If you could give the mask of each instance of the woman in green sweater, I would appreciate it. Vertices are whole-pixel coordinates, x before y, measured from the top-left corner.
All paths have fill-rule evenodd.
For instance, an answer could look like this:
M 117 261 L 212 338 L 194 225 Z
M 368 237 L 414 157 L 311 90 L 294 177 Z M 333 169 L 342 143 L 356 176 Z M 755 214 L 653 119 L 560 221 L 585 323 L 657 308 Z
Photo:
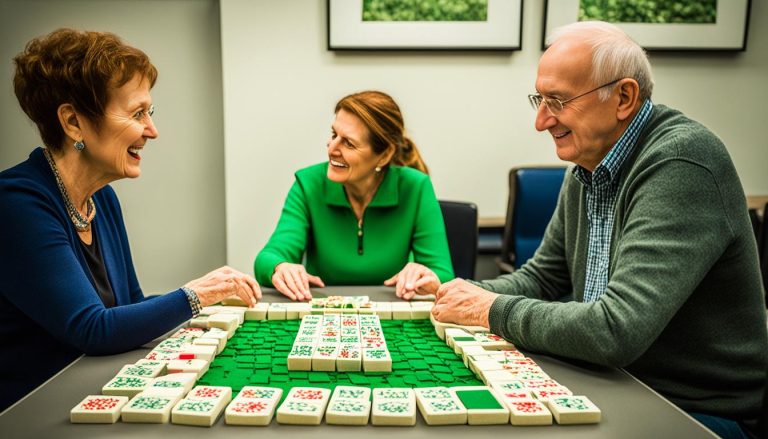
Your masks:
M 404 122 L 399 107 L 389 95 L 375 91 L 366 91 L 344 97 L 336 104 L 331 136 L 327 143 L 329 160 L 300 170 L 295 175 L 296 179 L 288 195 L 275 231 L 255 260 L 254 271 L 260 284 L 273 287 L 294 301 L 311 299 L 310 286 L 383 284 L 396 287 L 397 296 L 410 300 L 418 286 L 414 284 L 425 269 L 431 269 L 443 282 L 454 278 L 442 214 L 424 163 L 415 145 L 404 133 Z M 300 262 L 305 255 L 305 266 Z

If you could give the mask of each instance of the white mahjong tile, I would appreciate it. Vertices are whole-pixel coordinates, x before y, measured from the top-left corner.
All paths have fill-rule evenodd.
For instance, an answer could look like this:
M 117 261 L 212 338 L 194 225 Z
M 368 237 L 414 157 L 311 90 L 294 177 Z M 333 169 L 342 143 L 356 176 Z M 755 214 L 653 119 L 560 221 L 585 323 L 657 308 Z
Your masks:
M 139 393 L 152 383 L 153 378 L 133 376 L 121 376 L 119 375 L 115 377 L 102 387 L 102 394 L 114 396 L 125 396 L 132 397 Z
M 262 426 L 267 425 L 271 422 L 277 407 L 279 400 L 282 395 L 282 389 L 278 388 L 261 387 L 253 386 L 245 386 L 237 396 L 227 407 L 225 411 L 225 420 L 227 424 L 238 425 L 258 425 Z
M 546 381 L 552 379 L 546 373 L 540 370 L 536 370 L 526 367 L 518 368 L 516 369 L 506 366 L 504 367 L 511 371 L 515 379 L 523 381 Z
M 127 396 L 116 396 L 88 395 L 70 411 L 70 421 L 73 423 L 115 423 L 120 417 L 121 408 L 130 400 Z
M 225 409 L 225 423 L 232 425 L 252 425 L 265 426 L 270 424 L 277 407 L 277 401 L 262 399 L 234 398 Z
M 412 308 L 410 302 L 402 301 L 400 302 L 391 302 L 391 312 L 393 320 L 412 320 Z
M 215 357 L 216 353 L 218 349 L 218 345 L 198 345 L 194 344 L 183 347 L 180 353 L 180 358 L 187 358 L 182 356 L 183 354 L 193 354 L 195 359 L 202 359 L 207 361 L 212 362 Z M 199 338 L 195 340 L 199 340 Z
M 219 311 L 222 307 L 222 305 L 212 305 L 210 306 L 202 307 L 200 310 L 200 315 L 204 315 L 208 316 L 213 315 L 219 312 Z
M 411 318 L 415 320 L 420 319 L 429 319 L 429 318 L 434 302 L 430 301 L 411 301 Z
M 338 354 L 336 358 L 336 370 L 340 372 L 361 371 L 362 369 L 362 351 L 359 344 L 344 344 L 340 346 Z
M 247 306 L 246 302 L 236 295 L 233 295 L 222 300 L 221 303 L 222 306 L 230 306 L 243 307 Z
M 336 371 L 336 364 L 339 348 L 339 344 L 326 344 L 320 343 L 315 348 L 312 357 L 312 370 L 317 371 Z
M 182 337 L 169 337 L 162 341 L 157 344 L 153 349 L 162 350 L 169 350 L 178 351 L 183 347 L 191 343 L 194 338 Z
M 459 338 L 470 338 L 474 341 L 474 337 L 468 332 L 458 328 L 452 327 L 446 327 L 444 331 L 446 344 L 450 347 L 454 348 L 454 338 L 458 337 Z
M 193 328 L 197 328 L 208 329 L 208 321 L 209 315 L 205 314 L 199 314 L 189 320 L 189 326 Z
M 507 406 L 510 410 L 510 422 L 514 425 L 552 425 L 552 415 L 544 403 L 532 398 L 526 399 L 508 399 L 504 401 Z
M 533 397 L 546 403 L 548 399 L 553 397 L 570 396 L 572 395 L 572 392 L 567 388 L 563 386 L 561 386 L 554 388 L 546 388 L 530 390 Z
M 165 369 L 167 365 L 159 363 L 155 365 L 139 364 L 130 364 L 123 366 L 117 374 L 117 375 L 132 376 L 136 376 L 152 378 L 159 376 Z
M 521 381 L 510 381 L 506 382 L 498 382 L 492 383 L 491 387 L 495 390 L 500 397 L 505 400 L 530 399 L 532 396 L 531 390 L 525 387 Z
M 277 411 L 277 422 L 283 424 L 314 425 L 320 424 L 324 414 L 330 395 L 330 390 L 321 388 L 313 388 L 305 387 L 303 388 L 293 388 L 280 406 Z
M 226 405 L 232 398 L 232 391 L 231 387 L 225 386 L 216 386 L 198 385 L 191 390 L 186 396 L 186 399 L 209 399 L 224 400 Z
M 367 425 L 370 416 L 371 402 L 367 399 L 356 399 L 334 398 L 329 403 L 325 414 L 326 418 L 326 423 L 334 425 Z
M 377 388 L 372 390 L 373 398 L 371 416 L 371 423 L 374 425 L 390 425 L 411 426 L 415 424 L 416 420 L 416 405 L 415 394 L 412 388 Z
M 311 310 L 309 302 L 294 302 L 286 304 L 286 320 L 295 320 L 300 318 L 305 315 L 308 315 Z
M 503 364 L 495 360 L 490 360 L 484 356 L 478 357 L 480 359 L 475 359 L 475 357 L 469 357 L 469 369 L 476 374 L 480 376 L 483 372 L 487 372 L 499 370 L 504 370 Z
M 135 364 L 138 365 L 153 367 L 159 367 L 160 371 L 159 376 L 165 375 L 167 372 L 167 360 L 151 360 L 144 358 L 137 360 Z
M 196 346 L 211 346 L 215 349 L 213 354 L 217 355 L 223 351 L 224 345 L 226 341 L 226 334 L 224 339 L 216 338 L 209 338 L 206 336 L 200 337 L 193 340 L 192 344 Z M 224 341 L 224 343 L 221 342 Z
M 312 371 L 312 360 L 315 348 L 313 344 L 301 343 L 295 343 L 288 355 L 287 360 L 287 364 L 288 370 L 297 371 Z
M 462 351 L 462 358 L 464 362 L 465 366 L 469 366 L 470 360 L 472 359 L 476 360 L 485 359 L 480 357 L 486 357 L 490 355 L 493 351 L 487 350 L 483 347 L 479 345 L 469 346 L 465 347 Z
M 363 370 L 367 372 L 379 371 L 380 372 L 392 372 L 392 360 L 388 350 L 385 348 L 362 348 Z
M 186 398 L 180 400 L 174 407 L 171 412 L 171 422 L 175 424 L 205 426 L 212 426 L 216 421 L 223 411 L 227 404 L 226 399 L 208 398 L 200 398 L 190 399 Z
M 562 387 L 557 381 L 547 378 L 549 379 L 522 379 L 523 384 L 529 389 L 533 390 L 542 389 L 553 389 L 557 388 Z
M 166 391 L 171 391 L 183 397 L 189 392 L 194 385 L 197 379 L 197 374 L 193 372 L 189 372 L 187 373 L 175 373 L 155 378 L 150 385 L 145 388 L 144 392 L 147 393 L 154 392 L 156 389 Z
M 286 320 L 287 312 L 287 303 L 271 303 L 268 308 L 267 313 L 267 320 Z
M 172 360 L 168 361 L 167 370 L 169 374 L 184 372 L 189 372 L 196 373 L 198 379 L 206 372 L 209 366 L 209 362 L 202 359 L 190 359 L 188 360 Z
M 601 419 L 601 410 L 591 401 L 585 396 L 575 395 L 569 396 L 560 396 L 548 398 L 547 403 L 558 424 L 578 424 L 599 423 Z
M 206 330 L 199 328 L 181 328 L 168 338 L 183 338 L 190 339 L 195 338 L 203 334 Z
M 497 350 L 506 350 L 515 349 L 514 345 L 502 337 L 492 333 L 486 332 L 478 332 L 474 334 L 474 335 L 478 343 L 482 346 L 488 349 Z
M 219 311 L 219 313 L 224 313 L 236 315 L 238 318 L 238 326 L 243 325 L 245 318 L 245 314 L 248 308 L 244 302 L 243 302 L 242 306 L 222 306 Z
M 381 320 L 392 320 L 392 313 L 391 306 L 390 302 L 374 302 L 372 308 L 374 316 L 375 314 Z M 366 317 L 368 314 L 366 312 Z
M 467 423 L 467 410 L 455 394 L 450 389 L 443 387 L 432 387 L 430 388 L 420 388 L 414 389 L 416 396 L 417 404 L 422 415 L 428 425 L 458 425 Z
M 505 382 L 517 380 L 514 374 L 508 370 L 502 369 L 503 370 L 486 371 L 482 372 L 479 377 L 487 385 L 492 386 L 493 383 L 498 382 Z
M 509 410 L 497 393 L 492 388 L 484 386 L 463 386 L 450 388 L 456 395 L 467 410 L 467 419 L 469 425 L 478 425 L 507 424 L 509 421 Z
M 225 313 L 218 313 L 213 315 L 208 318 L 208 328 L 218 328 L 224 330 L 228 332 L 228 334 L 233 334 L 238 326 L 239 319 L 237 315 Z
M 122 421 L 132 423 L 168 423 L 170 419 L 170 413 L 175 404 L 181 399 L 181 395 L 162 395 L 155 393 L 145 391 L 132 398 L 122 409 Z
M 166 363 L 171 360 L 175 360 L 178 359 L 178 350 L 168 350 L 155 348 L 146 355 L 145 359 L 152 361 L 165 361 Z
M 257 303 L 254 307 L 250 307 L 246 309 L 245 316 L 245 320 L 267 320 L 267 312 L 269 307 L 269 303 Z
M 336 398 L 343 399 L 353 399 L 370 400 L 371 396 L 371 389 L 366 387 L 352 386 L 343 386 L 339 385 L 341 386 L 336 386 L 331 397 L 332 399 Z

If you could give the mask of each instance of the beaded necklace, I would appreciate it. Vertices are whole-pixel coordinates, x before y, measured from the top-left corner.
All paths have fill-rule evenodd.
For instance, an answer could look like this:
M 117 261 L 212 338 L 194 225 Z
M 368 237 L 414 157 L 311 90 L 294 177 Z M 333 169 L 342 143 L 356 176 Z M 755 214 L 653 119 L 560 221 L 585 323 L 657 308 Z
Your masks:
M 90 228 L 90 224 L 96 214 L 96 208 L 92 196 L 87 201 L 87 210 L 86 217 L 83 217 L 73 204 L 65 187 L 59 173 L 49 149 L 44 149 L 44 154 L 55 177 L 59 189 L 71 220 L 78 232 L 87 232 Z

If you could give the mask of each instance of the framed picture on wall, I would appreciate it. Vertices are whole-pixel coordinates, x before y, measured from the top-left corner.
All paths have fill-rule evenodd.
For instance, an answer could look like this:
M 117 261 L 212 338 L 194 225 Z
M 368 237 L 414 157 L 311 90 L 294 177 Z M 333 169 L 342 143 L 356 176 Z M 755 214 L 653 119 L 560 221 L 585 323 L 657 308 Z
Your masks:
M 644 48 L 651 51 L 745 51 L 746 45 L 749 15 L 751 0 L 638 0 L 631 2 L 608 0 L 546 0 L 542 49 L 547 48 L 547 36 L 555 28 L 578 21 L 598 20 L 611 22 L 621 28 Z
M 512 51 L 521 49 L 522 29 L 522 0 L 327 0 L 328 50 L 467 50 Z

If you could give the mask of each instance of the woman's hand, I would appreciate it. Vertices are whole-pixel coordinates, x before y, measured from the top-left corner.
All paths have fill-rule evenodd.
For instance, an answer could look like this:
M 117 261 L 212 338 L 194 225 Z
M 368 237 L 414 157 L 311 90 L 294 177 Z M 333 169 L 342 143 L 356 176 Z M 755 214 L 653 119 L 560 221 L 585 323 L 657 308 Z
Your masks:
M 389 286 L 395 285 L 396 289 L 396 296 L 405 300 L 411 300 L 416 294 L 427 295 L 436 293 L 441 284 L 436 274 L 431 270 L 423 265 L 410 262 L 401 271 L 390 278 L 384 281 L 384 285 Z
M 262 297 L 261 291 L 257 282 L 252 276 L 243 273 L 228 266 L 225 266 L 210 272 L 201 278 L 189 282 L 184 286 L 193 290 L 197 295 L 202 306 L 208 306 L 217 303 L 226 298 L 232 296 L 236 296 L 243 300 L 249 307 L 253 307 Z
M 487 291 L 462 279 L 455 279 L 442 285 L 437 292 L 435 304 L 432 309 L 432 314 L 439 322 L 452 323 L 467 326 L 481 326 L 489 329 L 489 311 L 498 294 Z
M 272 283 L 277 290 L 292 300 L 311 300 L 312 296 L 309 289 L 310 285 L 321 287 L 325 286 L 320 277 L 309 274 L 303 265 L 284 262 L 277 265 L 272 276 Z

